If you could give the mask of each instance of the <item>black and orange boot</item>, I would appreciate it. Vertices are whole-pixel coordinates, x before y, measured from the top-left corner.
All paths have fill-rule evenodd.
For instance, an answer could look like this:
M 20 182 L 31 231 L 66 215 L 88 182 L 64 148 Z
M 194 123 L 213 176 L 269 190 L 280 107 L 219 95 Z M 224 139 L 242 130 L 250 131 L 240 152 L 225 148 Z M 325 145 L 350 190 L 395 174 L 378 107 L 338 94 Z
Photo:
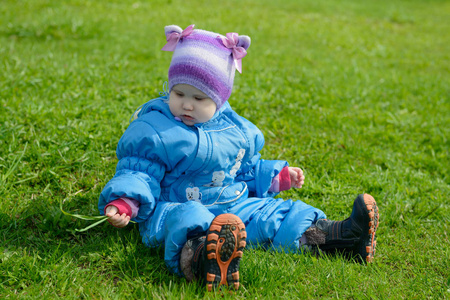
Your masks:
M 200 236 L 189 239 L 181 251 L 180 266 L 183 273 L 188 281 L 204 279 L 208 291 L 225 287 L 235 290 L 239 289 L 239 265 L 246 243 L 246 235 L 245 226 L 238 216 L 231 214 L 223 214 L 216 217 L 212 222 L 207 232 L 206 236 Z
M 354 257 L 360 262 L 372 262 L 375 253 L 376 241 L 376 232 L 379 222 L 378 208 L 374 199 L 370 194 L 359 194 L 354 202 L 351 216 L 343 221 L 333 221 L 325 219 L 320 219 L 315 223 L 315 227 L 308 229 L 305 233 L 309 245 L 318 245 L 319 249 L 328 252 L 336 251 L 341 252 L 346 256 Z
M 239 264 L 243 254 L 243 250 L 246 245 L 246 235 L 245 226 L 238 216 L 231 214 L 223 214 L 216 217 L 212 222 L 206 236 L 204 269 L 207 289 L 209 291 L 226 286 L 236 291 L 239 287 Z

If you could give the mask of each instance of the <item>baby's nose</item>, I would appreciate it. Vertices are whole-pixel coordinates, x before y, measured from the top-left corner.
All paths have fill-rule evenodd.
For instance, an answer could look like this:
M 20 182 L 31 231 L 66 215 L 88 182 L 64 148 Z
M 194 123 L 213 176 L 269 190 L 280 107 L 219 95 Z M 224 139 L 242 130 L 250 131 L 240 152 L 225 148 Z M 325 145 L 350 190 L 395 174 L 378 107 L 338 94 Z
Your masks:
M 183 104 L 183 109 L 188 110 L 193 110 L 193 106 L 191 102 L 192 101 L 185 101 Z

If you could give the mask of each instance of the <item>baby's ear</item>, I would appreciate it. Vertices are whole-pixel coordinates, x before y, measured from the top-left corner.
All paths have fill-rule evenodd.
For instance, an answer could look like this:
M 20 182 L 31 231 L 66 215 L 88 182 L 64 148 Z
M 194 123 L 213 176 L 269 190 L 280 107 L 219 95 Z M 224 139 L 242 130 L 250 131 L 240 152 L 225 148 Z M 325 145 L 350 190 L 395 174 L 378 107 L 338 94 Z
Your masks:
M 175 32 L 181 34 L 183 30 L 179 26 L 175 25 L 167 25 L 169 26 L 165 26 L 164 31 L 165 29 L 166 40 L 170 35 L 170 34 Z
M 239 40 L 237 44 L 238 47 L 242 47 L 247 50 L 250 47 L 251 41 L 250 37 L 245 35 L 240 35 L 239 38 Z

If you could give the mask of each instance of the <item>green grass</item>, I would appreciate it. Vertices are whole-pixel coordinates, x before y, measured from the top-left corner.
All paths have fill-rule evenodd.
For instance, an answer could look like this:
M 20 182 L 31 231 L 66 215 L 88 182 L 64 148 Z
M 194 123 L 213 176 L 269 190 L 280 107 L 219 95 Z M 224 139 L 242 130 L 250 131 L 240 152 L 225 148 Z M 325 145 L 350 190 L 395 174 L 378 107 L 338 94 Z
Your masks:
M 330 219 L 343 219 L 349 214 L 353 200 L 358 193 L 369 192 L 377 199 L 381 215 L 376 259 L 373 265 L 361 266 L 338 257 L 315 258 L 308 255 L 280 254 L 258 250 L 247 251 L 242 262 L 241 272 L 243 288 L 229 298 L 412 298 L 450 298 L 449 245 L 449 227 L 450 50 L 449 25 L 450 3 L 446 1 L 359 1 L 267 0 L 201 1 L 188 5 L 186 1 L 48 1 L 1 1 L 0 11 L 0 298 L 73 298 L 122 299 L 126 297 L 156 299 L 222 298 L 171 274 L 165 269 L 162 249 L 148 249 L 141 243 L 136 224 L 119 231 L 105 223 L 84 233 L 75 233 L 74 229 L 83 228 L 90 223 L 64 216 L 59 209 L 59 202 L 68 197 L 64 208 L 71 213 L 97 215 L 97 196 L 116 169 L 115 147 L 136 107 L 157 96 L 166 78 L 171 55 L 160 50 L 165 43 L 163 29 L 167 24 L 190 25 L 222 33 L 234 31 L 252 36 L 252 45 L 243 61 L 243 74 L 238 74 L 230 102 L 237 112 L 259 125 L 267 138 L 263 156 L 267 159 L 283 158 L 305 170 L 307 178 L 303 189 L 282 193 L 282 197 L 302 200 L 324 210 Z

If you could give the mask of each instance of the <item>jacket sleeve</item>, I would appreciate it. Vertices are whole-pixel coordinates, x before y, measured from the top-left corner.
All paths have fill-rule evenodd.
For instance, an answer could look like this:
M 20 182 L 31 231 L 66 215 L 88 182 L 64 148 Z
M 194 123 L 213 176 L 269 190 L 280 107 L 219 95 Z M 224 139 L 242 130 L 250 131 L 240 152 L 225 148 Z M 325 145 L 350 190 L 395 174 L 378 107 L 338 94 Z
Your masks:
M 117 151 L 118 162 L 115 175 L 106 185 L 100 195 L 98 206 L 100 213 L 104 215 L 104 207 L 112 201 L 121 198 L 128 198 L 133 199 L 139 202 L 139 210 L 137 215 L 133 220 L 137 222 L 143 222 L 151 215 L 155 207 L 156 201 L 159 198 L 161 190 L 160 183 L 164 176 L 168 161 L 168 157 L 164 146 L 158 134 L 152 126 L 144 121 L 135 120 L 127 129 L 118 144 Z
M 261 151 L 264 145 L 264 138 L 259 129 L 254 141 L 253 153 L 250 154 L 251 158 L 242 166 L 237 174 L 236 180 L 241 181 L 246 181 L 251 197 L 260 197 L 258 198 L 272 197 L 276 196 L 279 192 L 270 192 L 269 190 L 272 184 L 272 179 L 278 175 L 282 169 L 288 165 L 287 161 L 277 160 L 262 160 L 259 151 Z

